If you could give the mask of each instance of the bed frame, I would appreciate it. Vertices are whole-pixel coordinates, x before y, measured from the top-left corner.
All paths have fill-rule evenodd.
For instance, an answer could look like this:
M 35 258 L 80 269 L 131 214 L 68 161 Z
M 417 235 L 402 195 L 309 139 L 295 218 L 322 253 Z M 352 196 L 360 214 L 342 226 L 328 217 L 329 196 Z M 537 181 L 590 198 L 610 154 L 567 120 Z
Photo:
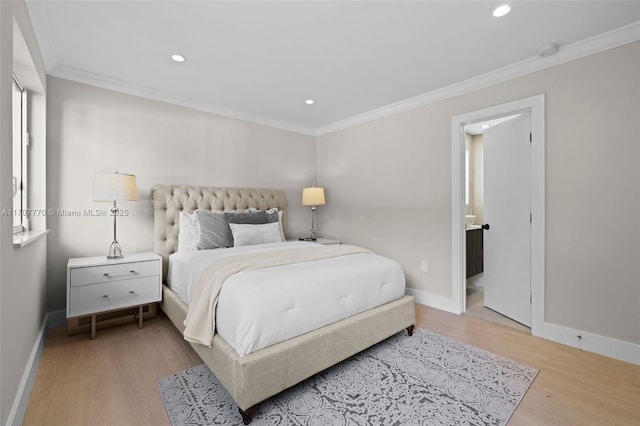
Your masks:
M 332 366 L 404 329 L 412 336 L 415 320 L 415 309 L 413 296 L 405 296 L 397 300 L 288 340 L 257 351 L 245 356 L 239 356 L 218 334 L 214 336 L 212 348 L 193 343 L 191 345 L 236 402 L 245 425 L 249 424 L 256 410 L 257 404 L 323 370 Z M 244 210 L 251 207 L 259 209 L 277 208 L 283 212 L 283 221 L 286 214 L 286 197 L 282 191 L 270 189 L 209 187 L 196 186 L 156 185 L 151 189 L 151 197 L 154 207 L 155 250 L 163 259 L 163 282 L 166 278 L 169 255 L 177 249 L 177 240 L 180 211 L 190 212 L 200 209 L 215 211 Z M 187 308 L 170 289 L 163 285 L 163 299 L 160 306 L 180 332 L 184 331 Z

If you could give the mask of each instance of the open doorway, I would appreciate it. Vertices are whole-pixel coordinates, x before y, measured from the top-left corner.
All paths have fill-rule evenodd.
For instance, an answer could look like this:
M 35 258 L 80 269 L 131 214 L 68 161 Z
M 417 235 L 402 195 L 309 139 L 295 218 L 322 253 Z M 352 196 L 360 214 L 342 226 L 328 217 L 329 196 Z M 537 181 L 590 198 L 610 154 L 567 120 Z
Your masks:
M 465 241 L 466 315 L 507 326 L 521 332 L 530 333 L 529 228 L 529 163 L 530 116 L 526 112 L 475 123 L 464 126 L 465 148 Z M 510 216 L 526 215 L 528 220 L 515 221 Z M 486 184 L 492 185 L 488 189 L 488 200 L 484 198 Z M 485 220 L 485 203 L 488 201 L 488 212 Z M 485 158 L 485 144 L 489 155 Z M 519 179 L 515 179 L 514 174 L 520 174 Z M 517 188 L 518 180 L 523 188 Z M 485 169 L 488 175 L 485 181 Z M 514 251 L 516 245 L 521 246 Z
M 535 335 L 537 328 L 544 324 L 544 207 L 545 203 L 544 188 L 545 184 L 544 161 L 544 95 L 539 95 L 452 117 L 452 252 L 452 310 L 462 314 L 467 310 L 466 247 L 466 227 L 465 220 L 468 213 L 466 199 L 465 128 L 469 125 L 484 123 L 491 120 L 527 113 L 530 117 L 530 152 L 530 213 L 527 218 L 530 224 L 530 250 L 528 274 L 530 285 L 530 315 L 531 333 Z M 476 222 L 472 225 L 480 225 L 483 223 Z

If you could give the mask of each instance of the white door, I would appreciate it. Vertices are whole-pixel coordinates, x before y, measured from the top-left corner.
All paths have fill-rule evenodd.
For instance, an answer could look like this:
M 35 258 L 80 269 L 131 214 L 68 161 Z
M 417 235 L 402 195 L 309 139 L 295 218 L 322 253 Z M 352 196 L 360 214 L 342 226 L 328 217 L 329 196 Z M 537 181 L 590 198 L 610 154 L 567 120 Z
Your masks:
M 531 231 L 530 212 L 531 172 L 530 113 L 525 113 L 508 121 L 485 130 L 484 137 L 484 222 L 489 225 L 489 229 L 484 230 L 484 305 L 529 327 L 531 326 Z

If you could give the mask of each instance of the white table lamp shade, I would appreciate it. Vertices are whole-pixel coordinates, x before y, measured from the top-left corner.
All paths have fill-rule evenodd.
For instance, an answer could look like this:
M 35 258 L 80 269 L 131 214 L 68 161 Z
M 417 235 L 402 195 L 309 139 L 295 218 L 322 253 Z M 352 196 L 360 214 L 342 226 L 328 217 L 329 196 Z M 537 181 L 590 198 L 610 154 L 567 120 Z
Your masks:
M 116 232 L 116 221 L 119 211 L 116 205 L 116 201 L 138 201 L 138 195 L 135 175 L 116 173 L 97 173 L 94 180 L 94 201 L 107 201 L 113 203 L 112 213 L 113 217 L 113 241 L 109 248 L 107 259 L 118 259 L 123 258 L 122 250 L 117 240 Z
M 125 174 L 121 174 L 117 173 L 100 173 L 96 174 L 94 182 L 94 201 L 134 201 L 138 200 L 138 195 L 135 175 Z
M 317 206 L 326 204 L 325 199 L 324 188 L 320 187 L 309 187 L 303 188 L 302 201 L 302 205 L 309 206 Z
M 315 219 L 316 210 L 316 206 L 324 205 L 326 204 L 324 191 L 324 187 L 309 187 L 303 188 L 302 199 L 302 205 L 307 206 L 311 206 L 312 214 L 312 221 L 310 233 L 308 238 L 305 239 L 314 241 L 316 240 Z

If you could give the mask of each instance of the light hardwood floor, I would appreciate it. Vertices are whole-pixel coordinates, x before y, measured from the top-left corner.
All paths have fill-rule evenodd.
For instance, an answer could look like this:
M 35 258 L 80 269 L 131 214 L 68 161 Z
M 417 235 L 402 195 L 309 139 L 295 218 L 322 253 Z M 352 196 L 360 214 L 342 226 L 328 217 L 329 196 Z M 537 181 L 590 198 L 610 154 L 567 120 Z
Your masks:
M 466 291 L 466 310 L 464 315 L 470 316 L 506 326 L 525 333 L 532 334 L 529 328 L 484 306 L 484 288 L 476 286 L 467 286 Z
M 98 331 L 97 340 L 89 340 L 87 334 L 68 337 L 63 329 L 52 330 L 47 339 L 24 421 L 24 425 L 165 425 L 169 422 L 156 386 L 157 379 L 202 362 L 164 315 L 144 322 L 144 328 L 140 330 L 133 324 Z M 436 332 L 540 369 L 539 373 L 511 420 L 509 425 L 640 425 L 640 367 L 537 338 L 504 326 L 467 316 L 458 316 L 417 304 L 417 326 Z

